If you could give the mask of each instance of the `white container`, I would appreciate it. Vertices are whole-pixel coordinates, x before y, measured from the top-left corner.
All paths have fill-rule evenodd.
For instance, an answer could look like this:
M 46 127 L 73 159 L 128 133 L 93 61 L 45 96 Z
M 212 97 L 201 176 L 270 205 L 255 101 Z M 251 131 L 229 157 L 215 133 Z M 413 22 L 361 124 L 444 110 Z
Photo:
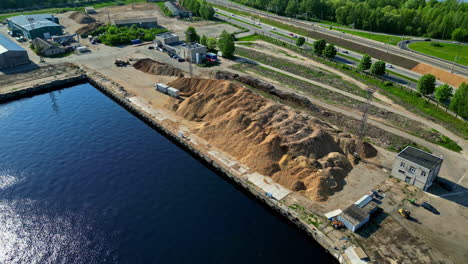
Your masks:
M 167 94 L 175 98 L 178 98 L 180 95 L 180 91 L 178 89 L 171 87 L 170 86 L 167 90 Z
M 168 90 L 169 87 L 166 85 L 161 83 L 157 83 L 155 86 L 156 90 L 163 93 L 167 94 Z
M 80 53 L 88 52 L 89 51 L 88 47 L 84 46 L 76 48 L 76 51 Z

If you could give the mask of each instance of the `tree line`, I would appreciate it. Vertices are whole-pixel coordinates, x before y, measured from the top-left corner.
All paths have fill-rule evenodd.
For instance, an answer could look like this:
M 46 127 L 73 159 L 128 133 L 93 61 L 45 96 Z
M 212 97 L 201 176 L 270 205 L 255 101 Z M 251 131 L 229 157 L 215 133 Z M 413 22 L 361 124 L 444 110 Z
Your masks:
M 210 20 L 214 18 L 215 11 L 211 4 L 207 3 L 207 1 L 205 0 L 199 1 L 201 0 L 184 0 L 180 2 L 181 6 L 193 12 L 193 15 L 196 16 L 201 17 L 205 19 Z
M 468 4 L 463 1 L 451 0 L 438 1 L 434 0 L 362 0 L 358 1 L 354 0 L 233 0 L 237 2 L 281 15 L 300 18 L 309 20 L 318 19 L 336 22 L 343 25 L 351 26 L 358 29 L 394 34 L 422 36 L 445 39 L 454 39 L 458 41 L 468 41 Z
M 202 44 L 202 45 L 206 46 L 209 51 L 216 51 L 218 48 L 222 53 L 224 57 L 231 58 L 234 56 L 235 48 L 235 42 L 234 44 L 235 39 L 233 35 L 224 30 L 223 31 L 218 39 L 210 37 L 207 37 L 204 35 L 200 37 L 196 31 L 195 27 L 188 27 L 185 33 L 185 42 L 189 43 L 193 42 Z
M 70 4 L 71 5 L 76 3 L 78 4 L 82 4 L 87 2 L 91 2 L 91 0 L 89 1 L 83 0 L 79 1 L 75 0 L 0 0 L 0 10 L 5 9 L 12 9 L 27 8 L 32 7 L 53 6 L 57 6 L 66 4 Z

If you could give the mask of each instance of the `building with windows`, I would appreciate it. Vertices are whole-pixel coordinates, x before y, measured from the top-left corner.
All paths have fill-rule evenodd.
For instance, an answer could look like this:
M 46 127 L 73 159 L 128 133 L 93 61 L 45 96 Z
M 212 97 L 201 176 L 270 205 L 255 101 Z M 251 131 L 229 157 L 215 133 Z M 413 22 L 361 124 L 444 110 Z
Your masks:
M 190 59 L 193 63 L 201 64 L 207 55 L 207 50 L 206 46 L 196 43 L 186 43 L 179 40 L 179 36 L 175 34 L 171 33 L 164 33 L 162 34 L 156 35 L 154 43 L 157 47 L 161 47 L 165 50 L 173 54 L 176 54 L 179 58 Z
M 58 44 L 44 39 L 39 38 L 35 38 L 32 42 L 32 43 L 36 50 L 40 51 L 44 56 L 51 56 L 61 54 L 65 52 L 65 49 Z
M 58 19 L 54 16 L 49 14 L 41 14 L 37 15 L 21 15 L 13 17 L 7 18 L 8 27 L 11 29 L 13 36 L 18 36 L 20 35 L 30 40 L 34 39 L 38 37 L 41 38 L 48 39 L 55 35 L 63 35 L 63 31 Z
M 392 168 L 392 176 L 393 176 L 409 184 L 419 188 L 425 191 L 429 188 L 438 176 L 443 160 L 443 159 L 416 148 L 410 146 L 407 147 L 397 155 Z
M 355 232 L 369 221 L 372 214 L 378 210 L 378 205 L 373 199 L 371 195 L 365 195 L 354 203 L 342 211 L 336 218 L 344 224 L 346 228 L 352 232 Z
M 0 69 L 13 68 L 20 65 L 27 64 L 30 62 L 28 55 L 26 50 L 10 39 L 4 35 L 0 34 Z

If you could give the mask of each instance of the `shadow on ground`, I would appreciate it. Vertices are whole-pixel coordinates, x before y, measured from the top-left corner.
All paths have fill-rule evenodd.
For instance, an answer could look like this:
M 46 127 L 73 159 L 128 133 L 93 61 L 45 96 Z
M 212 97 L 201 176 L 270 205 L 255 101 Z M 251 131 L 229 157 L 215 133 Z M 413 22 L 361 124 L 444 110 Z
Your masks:
M 0 69 L 0 73 L 2 73 L 6 75 L 9 75 L 21 73 L 26 73 L 38 69 L 40 66 L 31 61 L 30 63 L 12 68 L 10 68 Z
M 429 188 L 427 192 L 450 201 L 454 202 L 468 208 L 468 189 L 456 183 L 444 178 L 438 178 L 430 188 Z

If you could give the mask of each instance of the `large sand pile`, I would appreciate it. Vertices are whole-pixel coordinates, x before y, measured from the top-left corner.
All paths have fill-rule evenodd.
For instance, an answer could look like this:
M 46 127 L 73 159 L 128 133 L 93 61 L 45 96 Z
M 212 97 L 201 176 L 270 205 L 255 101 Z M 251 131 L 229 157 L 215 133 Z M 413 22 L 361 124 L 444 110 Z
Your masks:
M 82 12 L 76 12 L 78 11 L 74 12 L 68 17 L 73 20 L 80 24 L 86 24 L 95 23 L 96 21 L 96 20 L 87 14 Z
M 229 81 L 180 78 L 168 84 L 173 87 L 178 88 L 187 99 L 181 102 L 174 99 L 168 99 L 168 106 L 178 114 L 189 120 L 199 122 L 199 126 L 193 130 L 198 135 L 208 141 L 214 146 L 230 154 L 240 161 L 259 173 L 270 176 L 277 182 L 292 190 L 301 192 L 313 200 L 323 201 L 335 192 L 341 190 L 344 184 L 344 179 L 351 169 L 355 161 L 352 155 L 356 149 L 356 139 L 348 134 L 340 133 L 329 125 L 313 117 L 266 99 L 248 89 Z
M 179 69 L 167 64 L 158 62 L 151 59 L 145 58 L 147 59 L 141 59 L 136 62 L 133 66 L 137 69 L 144 72 L 157 75 L 162 75 L 171 76 L 182 77 L 184 76 L 183 72 Z
M 101 22 L 95 22 L 97 23 L 92 23 L 84 26 L 80 28 L 76 31 L 77 34 L 81 36 L 85 36 L 85 37 L 91 32 L 95 30 L 104 24 L 100 23 Z

